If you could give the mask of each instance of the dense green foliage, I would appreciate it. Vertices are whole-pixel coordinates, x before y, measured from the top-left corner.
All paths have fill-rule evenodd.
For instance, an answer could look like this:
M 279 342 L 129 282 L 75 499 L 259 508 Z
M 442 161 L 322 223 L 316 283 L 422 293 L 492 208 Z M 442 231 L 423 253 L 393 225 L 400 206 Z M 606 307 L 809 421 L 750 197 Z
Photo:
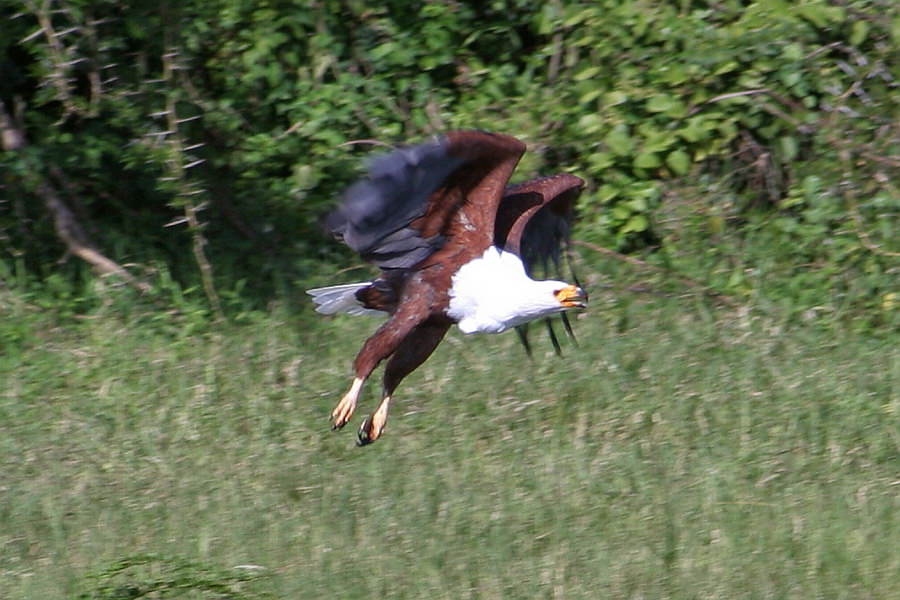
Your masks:
M 217 289 L 259 299 L 311 275 L 322 261 L 344 261 L 318 230 L 318 218 L 347 182 L 359 174 L 360 159 L 373 151 L 367 139 L 393 145 L 452 128 L 477 127 L 520 135 L 532 148 L 521 169 L 521 177 L 565 169 L 590 181 L 582 203 L 580 236 L 621 250 L 657 250 L 652 260 L 743 299 L 756 296 L 760 280 L 794 281 L 817 297 L 804 297 L 788 283 L 770 292 L 800 309 L 860 315 L 876 326 L 888 322 L 898 299 L 886 281 L 897 275 L 897 139 L 895 57 L 900 29 L 895 3 L 889 0 L 630 1 L 476 2 L 376 3 L 353 0 L 145 2 L 3 0 L 0 99 L 27 137 L 26 147 L 0 157 L 0 247 L 3 278 L 25 282 L 59 272 L 70 282 L 79 265 L 61 268 L 57 261 L 65 249 L 41 193 L 48 182 L 55 186 L 101 251 L 156 287 L 203 288 L 212 303 Z

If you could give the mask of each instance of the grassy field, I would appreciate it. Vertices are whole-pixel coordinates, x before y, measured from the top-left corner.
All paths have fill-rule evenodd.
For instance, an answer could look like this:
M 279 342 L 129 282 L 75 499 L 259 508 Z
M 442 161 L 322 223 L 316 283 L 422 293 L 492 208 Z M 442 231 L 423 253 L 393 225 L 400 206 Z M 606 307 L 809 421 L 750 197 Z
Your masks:
M 866 337 L 814 324 L 788 324 L 750 311 L 715 309 L 689 298 L 644 297 L 625 303 L 610 293 L 594 295 L 592 309 L 576 320 L 581 344 L 559 360 L 535 330 L 536 360 L 527 361 L 513 334 L 477 337 L 452 333 L 431 360 L 400 388 L 385 437 L 370 448 L 355 448 L 355 428 L 376 403 L 377 385 L 369 385 L 363 406 L 346 431 L 331 433 L 326 416 L 349 382 L 349 361 L 377 321 L 367 318 L 312 319 L 309 311 L 251 314 L 242 324 L 195 331 L 165 314 L 122 314 L 101 308 L 87 317 L 49 317 L 11 296 L 2 298 L 6 333 L 0 375 L 0 599 L 100 598 L 374 598 L 897 598 L 900 575 L 900 372 L 898 335 Z

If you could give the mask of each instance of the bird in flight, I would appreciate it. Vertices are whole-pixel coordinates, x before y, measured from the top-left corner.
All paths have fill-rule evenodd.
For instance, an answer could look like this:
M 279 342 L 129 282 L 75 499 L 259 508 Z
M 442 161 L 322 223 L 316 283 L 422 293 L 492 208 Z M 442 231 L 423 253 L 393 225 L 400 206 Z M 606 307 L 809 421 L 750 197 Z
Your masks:
M 526 146 L 512 136 L 477 131 L 452 131 L 428 143 L 398 149 L 370 163 L 367 176 L 347 189 L 337 207 L 326 217 L 326 226 L 339 239 L 381 270 L 375 280 L 308 290 L 319 313 L 384 314 L 389 318 L 368 338 L 355 358 L 353 383 L 331 413 L 333 430 L 343 428 L 354 414 L 364 383 L 385 358 L 382 399 L 376 411 L 366 418 L 357 432 L 359 446 L 377 441 L 385 429 L 391 400 L 399 383 L 429 357 L 454 323 L 465 333 L 499 333 L 543 317 L 586 307 L 587 295 L 579 285 L 556 280 L 534 280 L 530 275 L 536 266 L 558 260 L 561 247 L 566 243 L 575 203 L 585 182 L 573 175 L 559 174 L 509 186 L 508 181 Z

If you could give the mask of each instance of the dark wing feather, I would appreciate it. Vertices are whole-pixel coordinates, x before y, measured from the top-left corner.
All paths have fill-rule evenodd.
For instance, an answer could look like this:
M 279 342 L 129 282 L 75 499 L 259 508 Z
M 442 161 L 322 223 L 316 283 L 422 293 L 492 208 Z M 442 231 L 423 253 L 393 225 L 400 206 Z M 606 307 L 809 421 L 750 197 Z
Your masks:
M 439 236 L 424 237 L 408 225 L 425 213 L 429 199 L 449 175 L 463 163 L 463 159 L 449 155 L 446 139 L 398 150 L 370 162 L 367 177 L 354 184 L 345 192 L 341 204 L 326 218 L 326 225 L 333 233 L 364 258 L 384 268 L 409 268 L 429 255 L 443 243 Z
M 567 244 L 574 213 L 574 205 L 584 185 L 584 181 L 573 175 L 562 174 L 538 179 L 508 187 L 499 208 L 495 243 L 504 250 L 518 254 L 522 259 L 527 271 L 531 274 L 538 266 L 548 270 L 551 263 L 558 267 L 561 249 Z
M 384 269 L 410 269 L 444 247 L 449 237 L 487 236 L 487 247 L 503 189 L 525 146 L 513 137 L 474 131 L 450 132 L 433 142 L 397 150 L 372 162 L 367 177 L 350 187 L 345 193 L 341 203 L 325 220 L 328 228 L 364 258 Z M 458 240 L 460 247 L 472 246 L 471 240 Z
M 505 250 L 518 254 L 522 260 L 527 272 L 532 275 L 539 267 L 546 275 L 552 271 L 552 276 L 562 279 L 560 264 L 561 253 L 567 246 L 574 213 L 574 205 L 585 183 L 579 178 L 565 173 L 555 176 L 537 179 L 507 188 L 498 211 L 495 244 Z M 532 355 L 528 334 L 527 324 L 517 327 L 517 332 L 528 356 Z M 553 328 L 551 319 L 546 319 L 545 324 L 556 354 L 561 355 L 561 346 Z M 562 312 L 561 317 L 566 332 L 575 344 L 575 336 L 566 314 Z M 577 285 L 581 286 L 573 270 L 572 275 Z

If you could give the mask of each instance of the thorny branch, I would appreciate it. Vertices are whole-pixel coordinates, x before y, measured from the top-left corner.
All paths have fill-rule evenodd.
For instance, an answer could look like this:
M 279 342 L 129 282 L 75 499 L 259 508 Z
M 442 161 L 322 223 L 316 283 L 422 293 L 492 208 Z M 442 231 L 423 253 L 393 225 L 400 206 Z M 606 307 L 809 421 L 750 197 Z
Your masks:
M 165 110 L 159 115 L 166 115 L 167 132 L 163 132 L 171 151 L 170 157 L 166 162 L 172 180 L 177 181 L 179 202 L 183 209 L 183 217 L 169 224 L 186 223 L 191 234 L 193 255 L 199 269 L 203 288 L 217 321 L 225 320 L 219 297 L 214 284 L 213 268 L 206 254 L 205 248 L 207 241 L 203 234 L 203 226 L 198 215 L 204 206 L 194 202 L 194 198 L 206 192 L 191 185 L 187 178 L 187 170 L 202 163 L 204 159 L 194 159 L 188 156 L 184 139 L 180 132 L 180 125 L 195 117 L 179 118 L 177 114 L 177 104 L 175 95 L 170 92 L 166 97 Z M 166 51 L 162 56 L 163 70 L 163 78 L 172 88 L 179 67 L 176 62 L 177 51 L 173 48 Z

